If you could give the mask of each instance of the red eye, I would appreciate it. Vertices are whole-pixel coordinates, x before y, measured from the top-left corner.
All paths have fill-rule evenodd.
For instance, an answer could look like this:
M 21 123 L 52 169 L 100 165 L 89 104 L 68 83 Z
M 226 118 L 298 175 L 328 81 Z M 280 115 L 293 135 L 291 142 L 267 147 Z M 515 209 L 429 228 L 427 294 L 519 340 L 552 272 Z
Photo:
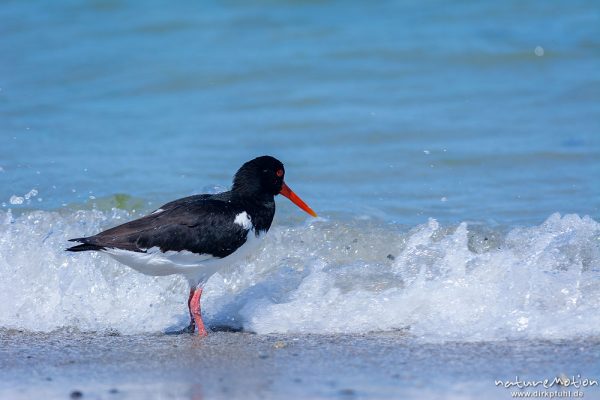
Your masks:
M 282 177 L 284 173 L 285 172 L 281 169 L 279 169 L 276 173 L 276 174 L 278 177 Z

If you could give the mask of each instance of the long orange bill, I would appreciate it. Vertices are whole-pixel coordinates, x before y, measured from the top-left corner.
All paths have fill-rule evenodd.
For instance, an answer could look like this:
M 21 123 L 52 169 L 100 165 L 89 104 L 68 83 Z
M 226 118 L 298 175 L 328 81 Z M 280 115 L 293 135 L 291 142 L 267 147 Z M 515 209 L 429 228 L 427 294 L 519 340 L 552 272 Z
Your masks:
M 317 218 L 317 214 L 298 196 L 283 182 L 280 194 L 286 197 L 296 205 L 303 210 L 312 216 Z

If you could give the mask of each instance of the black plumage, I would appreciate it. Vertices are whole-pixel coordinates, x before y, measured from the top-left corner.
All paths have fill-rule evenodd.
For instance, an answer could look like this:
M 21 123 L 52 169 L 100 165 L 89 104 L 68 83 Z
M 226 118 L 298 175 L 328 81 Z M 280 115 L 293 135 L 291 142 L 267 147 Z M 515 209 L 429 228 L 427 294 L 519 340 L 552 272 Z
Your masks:
M 149 248 L 158 247 L 162 252 L 186 250 L 198 254 L 206 254 L 221 258 L 228 256 L 245 243 L 248 234 L 256 234 L 269 231 L 275 212 L 274 196 L 281 190 L 283 175 L 277 177 L 277 171 L 283 171 L 283 165 L 273 157 L 263 156 L 245 164 L 235 176 L 232 190 L 214 195 L 204 194 L 187 197 L 167 203 L 151 214 L 107 230 L 93 236 L 70 239 L 83 244 L 67 248 L 68 251 L 104 250 L 108 248 L 113 248 L 138 252 L 146 252 Z M 236 216 L 244 212 L 249 216 L 254 229 L 251 233 L 239 224 L 234 223 Z M 271 177 L 272 181 L 260 178 L 267 175 Z

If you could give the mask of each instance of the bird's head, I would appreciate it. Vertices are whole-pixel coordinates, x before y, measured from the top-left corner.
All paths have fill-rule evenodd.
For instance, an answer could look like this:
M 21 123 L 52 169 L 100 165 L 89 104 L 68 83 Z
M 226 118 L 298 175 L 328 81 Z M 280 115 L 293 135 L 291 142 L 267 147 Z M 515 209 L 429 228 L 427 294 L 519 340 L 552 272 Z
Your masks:
M 235 194 L 258 197 L 266 195 L 274 196 L 278 194 L 282 194 L 289 199 L 300 208 L 315 218 L 318 215 L 284 183 L 285 171 L 283 164 L 275 158 L 270 156 L 261 156 L 247 162 L 238 170 L 234 177 L 232 190 Z

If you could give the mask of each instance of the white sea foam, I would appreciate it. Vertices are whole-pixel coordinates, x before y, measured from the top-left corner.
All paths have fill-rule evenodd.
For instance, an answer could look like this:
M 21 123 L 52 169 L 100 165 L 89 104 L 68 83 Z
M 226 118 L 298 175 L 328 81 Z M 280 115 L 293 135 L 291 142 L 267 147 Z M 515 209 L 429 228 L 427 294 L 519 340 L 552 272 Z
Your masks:
M 433 220 L 407 231 L 397 227 L 364 220 L 337 222 L 319 219 L 302 226 L 273 228 L 253 258 L 214 275 L 206 284 L 203 299 L 203 312 L 208 326 L 225 325 L 262 333 L 282 332 L 307 333 L 366 332 L 402 329 L 423 340 L 499 340 L 507 338 L 566 338 L 600 335 L 600 224 L 589 217 L 553 214 L 541 225 L 504 231 L 463 223 L 456 226 L 442 226 Z M 179 277 L 148 278 L 99 253 L 65 253 L 66 239 L 93 233 L 131 218 L 123 211 L 31 212 L 15 217 L 9 212 L 1 211 L 0 220 L 0 327 L 41 331 L 70 327 L 85 331 L 114 330 L 124 333 L 155 332 L 186 323 L 187 282 Z

